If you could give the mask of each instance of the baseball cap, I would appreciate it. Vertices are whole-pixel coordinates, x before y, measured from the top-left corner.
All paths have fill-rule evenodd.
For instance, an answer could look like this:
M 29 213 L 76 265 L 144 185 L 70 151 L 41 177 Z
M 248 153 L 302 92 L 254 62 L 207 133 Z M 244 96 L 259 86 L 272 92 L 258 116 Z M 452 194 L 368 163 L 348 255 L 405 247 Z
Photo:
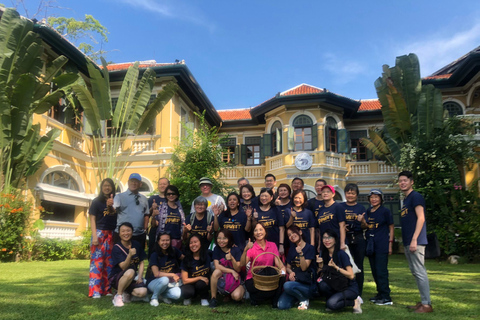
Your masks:
M 321 189 L 321 191 L 324 191 L 322 190 L 326 188 L 331 189 L 329 190 L 333 193 L 335 193 L 335 190 L 333 186 L 329 185 L 324 185 Z
M 133 173 L 129 176 L 129 180 L 131 179 L 135 179 L 141 182 L 142 180 L 141 176 L 139 176 L 141 175 L 137 173 Z

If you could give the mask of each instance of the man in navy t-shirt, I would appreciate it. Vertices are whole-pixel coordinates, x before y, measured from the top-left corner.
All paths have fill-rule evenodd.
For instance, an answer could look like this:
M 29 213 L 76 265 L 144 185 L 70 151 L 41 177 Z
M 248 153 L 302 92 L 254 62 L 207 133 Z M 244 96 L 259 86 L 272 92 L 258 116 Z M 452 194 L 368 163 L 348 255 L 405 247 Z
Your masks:
M 433 312 L 431 304 L 429 282 L 426 269 L 424 263 L 425 248 L 427 244 L 425 217 L 425 201 L 422 195 L 413 190 L 413 174 L 408 171 L 404 171 L 398 174 L 398 178 L 399 187 L 404 195 L 403 205 L 401 211 L 402 238 L 405 249 L 405 253 L 410 269 L 416 280 L 422 301 L 413 306 L 407 307 L 415 310 L 416 313 L 422 313 Z

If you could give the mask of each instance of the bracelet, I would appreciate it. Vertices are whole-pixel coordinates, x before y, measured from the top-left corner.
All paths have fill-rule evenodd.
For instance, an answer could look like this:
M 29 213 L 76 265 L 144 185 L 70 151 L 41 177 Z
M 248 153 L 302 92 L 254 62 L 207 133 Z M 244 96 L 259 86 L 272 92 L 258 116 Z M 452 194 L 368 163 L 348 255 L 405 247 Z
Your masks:
M 392 243 L 395 241 L 391 240 L 388 242 Z
M 284 245 L 284 243 L 279 243 L 279 245 Z
M 337 267 L 337 272 L 340 272 L 340 267 Z

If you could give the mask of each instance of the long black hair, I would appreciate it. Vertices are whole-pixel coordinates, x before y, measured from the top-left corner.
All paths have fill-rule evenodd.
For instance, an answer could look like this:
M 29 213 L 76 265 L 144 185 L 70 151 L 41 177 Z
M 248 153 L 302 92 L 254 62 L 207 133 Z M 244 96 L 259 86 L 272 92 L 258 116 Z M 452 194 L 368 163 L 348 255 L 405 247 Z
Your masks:
M 105 180 L 104 178 L 100 184 L 99 193 L 99 194 L 97 197 L 98 200 L 102 202 L 106 202 L 106 201 L 110 196 L 111 195 L 106 195 L 104 194 L 102 189 L 103 185 L 105 182 L 110 184 L 112 189 L 112 194 L 114 198 L 116 193 L 116 189 L 114 181 L 110 178 L 105 178 Z
M 331 229 L 327 229 L 323 234 L 320 239 L 321 243 L 321 256 L 323 260 L 324 267 L 327 266 L 330 259 L 330 257 L 328 249 L 324 246 L 323 241 L 323 236 L 327 235 L 333 237 L 335 241 L 334 250 L 332 257 L 333 261 L 338 265 L 339 261 L 338 254 L 340 250 L 340 243 L 338 234 L 333 230 Z
M 224 211 L 224 214 L 226 218 L 231 218 L 232 216 L 231 211 L 230 213 L 230 208 L 228 206 L 228 199 L 232 196 L 236 197 L 238 202 L 237 210 L 238 209 L 240 208 L 240 196 L 236 192 L 232 192 L 230 193 L 229 193 L 226 199 L 227 205 L 226 211 Z
M 157 235 L 156 240 L 156 241 L 154 249 L 158 256 L 161 257 L 166 256 L 170 258 L 175 258 L 175 252 L 171 244 L 171 237 L 170 232 L 161 232 Z M 168 235 L 170 238 L 170 244 L 166 251 L 166 254 L 164 253 L 162 249 L 159 245 L 158 242 L 163 235 Z
M 192 234 L 188 239 L 186 246 L 184 261 L 188 268 L 192 267 L 193 259 L 194 261 L 193 253 L 190 248 L 190 240 L 195 237 L 199 240 L 200 244 L 199 256 L 200 256 L 199 262 L 199 266 L 205 264 L 207 255 L 207 246 L 203 243 L 204 241 L 200 236 L 199 234 Z

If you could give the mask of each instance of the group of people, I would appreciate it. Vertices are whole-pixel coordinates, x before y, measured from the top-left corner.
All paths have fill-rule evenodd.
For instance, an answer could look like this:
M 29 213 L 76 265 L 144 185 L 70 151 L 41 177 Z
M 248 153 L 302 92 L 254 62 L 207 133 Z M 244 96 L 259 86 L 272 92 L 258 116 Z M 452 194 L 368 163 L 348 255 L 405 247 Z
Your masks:
M 370 205 L 368 209 L 357 202 L 359 190 L 356 184 L 347 184 L 344 190 L 346 203 L 335 202 L 335 189 L 322 179 L 315 182 L 316 197 L 308 201 L 302 178 L 295 178 L 290 185 L 282 183 L 276 188 L 276 177 L 269 173 L 265 178 L 265 186 L 258 195 L 245 177 L 238 180 L 239 193 L 231 192 L 225 199 L 212 193 L 213 182 L 208 178 L 200 178 L 199 185 L 201 195 L 194 200 L 187 217 L 179 201 L 180 191 L 165 178 L 158 180 L 158 194 L 148 199 L 139 193 L 142 178 L 137 174 L 131 174 L 126 192 L 115 194 L 115 185 L 111 179 L 102 180 L 99 196 L 93 201 L 89 211 L 92 233 L 89 297 L 96 298 L 116 292 L 112 302 L 117 308 L 132 300 L 147 299 L 148 291 L 152 293 L 150 301 L 151 306 L 183 299 L 184 305 L 190 305 L 195 297 L 199 298 L 202 306 L 217 307 L 217 293 L 224 295 L 224 301 L 249 299 L 252 306 L 269 301 L 274 308 L 285 309 L 296 307 L 302 310 L 308 309 L 310 300 L 321 296 L 326 297 L 326 310 L 336 310 L 353 306 L 353 313 L 362 313 L 361 306 L 364 280 L 363 265 L 364 256 L 368 257 L 378 293 L 369 300 L 378 305 L 391 305 L 388 271 L 388 257 L 392 252 L 394 229 L 392 213 L 383 205 L 383 193 L 373 188 L 368 195 Z M 405 197 L 401 214 L 403 243 L 410 268 L 417 281 L 422 301 L 411 307 L 418 313 L 432 312 L 428 280 L 423 258 L 426 243 L 425 204 L 421 195 L 413 190 L 413 178 L 411 172 L 399 173 L 399 186 Z M 269 275 L 278 277 L 278 285 L 267 289 L 255 283 L 259 277 Z M 144 280 L 144 259 L 149 259 Z M 145 250 L 148 232 L 148 256 Z

